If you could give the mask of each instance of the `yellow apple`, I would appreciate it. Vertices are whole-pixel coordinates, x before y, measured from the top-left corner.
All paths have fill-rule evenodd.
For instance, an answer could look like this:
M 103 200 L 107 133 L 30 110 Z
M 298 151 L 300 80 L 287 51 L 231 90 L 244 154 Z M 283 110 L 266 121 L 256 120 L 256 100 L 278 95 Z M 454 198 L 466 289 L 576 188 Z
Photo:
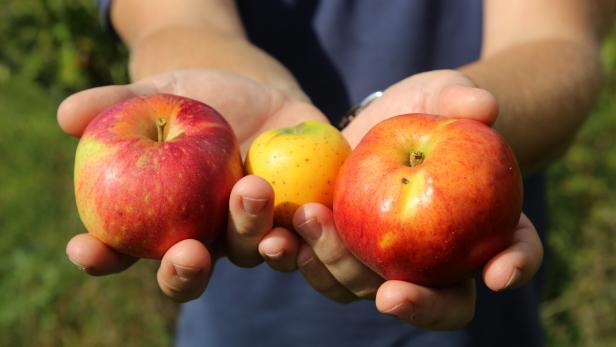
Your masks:
M 338 171 L 351 151 L 350 145 L 340 132 L 334 126 L 322 121 L 311 120 L 303 122 L 295 126 L 285 128 L 273 129 L 263 133 L 256 138 L 249 149 L 246 161 L 246 172 L 262 177 L 272 185 L 275 194 L 274 213 L 274 224 L 292 229 L 292 218 L 297 208 L 303 204 L 311 202 L 318 202 L 332 208 L 333 188 Z

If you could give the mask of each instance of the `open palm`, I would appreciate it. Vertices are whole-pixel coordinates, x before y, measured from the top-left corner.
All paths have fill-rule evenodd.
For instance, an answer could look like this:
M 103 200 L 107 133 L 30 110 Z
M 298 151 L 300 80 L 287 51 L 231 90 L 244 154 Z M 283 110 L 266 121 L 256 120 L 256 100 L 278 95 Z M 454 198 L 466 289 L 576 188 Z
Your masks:
M 156 93 L 170 93 L 195 99 L 204 102 L 219 111 L 234 129 L 244 152 L 255 136 L 268 129 L 292 125 L 308 119 L 319 119 L 326 120 L 325 116 L 306 99 L 297 98 L 238 75 L 216 70 L 181 70 L 154 76 L 129 85 L 111 86 L 90 89 L 71 96 L 60 105 L 58 112 L 58 120 L 62 128 L 69 134 L 79 136 L 93 117 L 108 106 L 134 96 Z
M 362 111 L 355 120 L 346 127 L 343 132 L 353 146 L 357 145 L 365 133 L 376 124 L 386 118 L 408 113 L 425 113 L 458 118 L 468 118 L 477 120 L 487 124 L 492 124 L 495 120 L 498 112 L 498 108 L 495 98 L 487 91 L 477 88 L 470 79 L 459 72 L 454 70 L 436 70 L 411 76 L 391 86 L 384 92 L 383 96 L 375 100 Z
M 401 281 L 385 281 L 355 258 L 345 246 L 336 230 L 331 210 L 322 205 L 314 203 L 302 206 L 295 214 L 294 225 L 303 240 L 299 247 L 297 258 L 297 266 L 311 286 L 329 298 L 342 302 L 346 302 L 362 298 L 374 298 L 378 311 L 392 315 L 412 324 L 431 329 L 454 329 L 465 325 L 473 317 L 475 304 L 475 285 L 472 279 L 447 288 L 429 288 Z M 366 107 L 343 131 L 353 146 L 357 145 L 368 130 L 383 119 L 406 113 L 429 113 L 448 117 L 469 118 L 489 124 L 494 123 L 498 110 L 496 100 L 489 92 L 475 87 L 469 79 L 457 71 L 441 70 L 414 75 L 388 88 L 381 97 Z M 488 262 L 483 270 L 483 280 L 490 289 L 497 291 L 517 287 L 527 282 L 537 270 L 542 260 L 543 250 L 535 228 L 526 216 L 522 215 L 515 232 L 512 244 Z M 267 234 L 263 242 L 269 240 Z
M 156 93 L 171 93 L 202 101 L 217 109 L 234 129 L 244 154 L 255 136 L 268 129 L 292 125 L 307 119 L 326 119 L 321 113 L 304 98 L 288 95 L 245 78 L 221 71 L 203 70 L 183 70 L 159 75 L 128 85 L 98 87 L 69 96 L 58 108 L 58 121 L 63 130 L 75 136 L 80 136 L 90 121 L 100 112 L 113 104 L 135 96 Z M 212 251 L 225 254 L 235 263 L 242 266 L 254 266 L 263 260 L 257 248 L 261 237 L 272 230 L 273 192 L 268 183 L 255 176 L 246 176 L 236 183 L 230 196 L 228 226 L 224 245 L 209 250 L 197 240 L 185 240 L 171 247 L 163 257 L 157 276 L 160 287 L 170 297 L 178 301 L 186 301 L 197 297 L 205 290 L 212 267 Z M 117 253 L 89 234 L 82 233 L 71 239 L 66 247 L 69 259 L 82 269 L 93 275 L 102 275 L 123 271 L 138 259 Z M 273 229 L 272 236 L 281 235 L 290 238 L 287 230 Z

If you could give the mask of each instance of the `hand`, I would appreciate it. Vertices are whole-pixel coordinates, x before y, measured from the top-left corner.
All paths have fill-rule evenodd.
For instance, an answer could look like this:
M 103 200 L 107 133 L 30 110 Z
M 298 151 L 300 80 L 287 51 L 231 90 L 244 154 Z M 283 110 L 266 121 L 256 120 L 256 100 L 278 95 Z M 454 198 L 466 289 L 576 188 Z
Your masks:
M 218 71 L 202 70 L 187 70 L 159 75 L 126 86 L 108 86 L 87 90 L 68 97 L 58 108 L 58 121 L 62 129 L 71 135 L 80 136 L 89 122 L 101 111 L 111 105 L 134 96 L 161 92 L 180 95 L 203 101 L 218 110 L 230 124 L 237 135 L 244 154 L 254 137 L 267 129 L 293 125 L 307 119 L 326 119 L 303 95 L 293 95 L 270 88 L 239 76 Z M 263 259 L 257 248 L 264 234 L 271 231 L 273 244 L 282 237 L 283 244 L 275 248 L 289 254 L 297 253 L 298 240 L 286 230 L 277 228 L 272 231 L 273 201 L 273 191 L 267 182 L 255 176 L 245 176 L 232 189 L 229 205 L 229 219 L 225 243 L 209 249 L 196 240 L 185 240 L 171 247 L 164 256 L 157 274 L 158 283 L 163 292 L 177 301 L 188 301 L 201 295 L 206 287 L 214 258 L 224 254 L 237 264 L 243 266 L 255 266 Z M 66 249 L 69 259 L 82 269 L 93 275 L 103 275 L 123 271 L 138 259 L 117 253 L 89 234 L 79 234 L 70 240 Z
M 411 76 L 393 85 L 384 91 L 383 96 L 375 100 L 365 109 L 342 131 L 354 148 L 368 130 L 382 120 L 398 115 L 409 113 L 425 113 L 451 117 L 475 119 L 487 124 L 493 124 L 498 114 L 498 106 L 496 100 L 492 94 L 485 90 L 477 88 L 469 78 L 456 70 L 436 70 Z
M 375 299 L 377 309 L 382 313 L 395 316 L 404 321 L 423 328 L 434 330 L 447 330 L 461 328 L 471 320 L 474 314 L 475 302 L 475 281 L 470 279 L 451 287 L 443 288 L 431 288 L 401 281 L 385 281 L 355 258 L 345 246 L 336 231 L 331 211 L 321 204 L 307 204 L 299 209 L 294 218 L 295 228 L 305 241 L 300 247 L 297 263 L 300 270 L 309 284 L 322 294 L 336 301 L 344 303 L 360 299 Z M 520 286 L 529 281 L 538 269 L 542 261 L 543 249 L 535 228 L 524 214 L 515 230 L 512 244 L 489 261 L 483 268 L 483 280 L 492 291 L 502 291 Z
M 294 226 L 304 241 L 300 244 L 296 264 L 310 285 L 324 295 L 339 302 L 349 302 L 360 298 L 375 299 L 377 308 L 381 313 L 393 315 L 416 326 L 436 330 L 461 328 L 473 318 L 475 305 L 475 284 L 473 280 L 468 280 L 451 287 L 435 289 L 400 281 L 385 281 L 352 256 L 339 237 L 334 225 L 331 211 L 322 204 L 306 204 L 298 210 L 294 219 Z M 498 112 L 496 100 L 489 92 L 476 88 L 468 78 L 457 71 L 443 70 L 414 75 L 388 88 L 382 97 L 370 104 L 343 132 L 354 147 L 369 129 L 383 119 L 400 114 L 419 112 L 456 117 L 471 118 L 489 124 L 493 123 Z M 542 260 L 543 249 L 535 228 L 526 216 L 522 215 L 514 236 L 512 245 L 491 259 L 483 269 L 483 280 L 491 290 L 499 291 L 517 287 L 527 282 L 536 273 Z M 277 269 L 277 263 L 288 264 L 293 253 L 274 262 L 270 259 L 268 263 Z M 270 247 L 270 235 L 265 235 L 259 249 L 266 243 L 271 253 L 277 252 L 275 247 Z M 283 245 L 282 238 L 276 244 Z

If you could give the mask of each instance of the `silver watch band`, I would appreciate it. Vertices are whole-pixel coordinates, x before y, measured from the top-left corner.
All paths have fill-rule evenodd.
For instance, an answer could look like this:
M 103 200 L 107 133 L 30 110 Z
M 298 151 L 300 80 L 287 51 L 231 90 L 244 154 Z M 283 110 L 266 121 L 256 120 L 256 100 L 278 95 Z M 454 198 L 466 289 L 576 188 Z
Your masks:
M 349 110 L 342 118 L 338 126 L 340 130 L 344 128 L 364 109 L 372 102 L 383 95 L 383 91 L 375 91 L 363 99 L 360 103 Z

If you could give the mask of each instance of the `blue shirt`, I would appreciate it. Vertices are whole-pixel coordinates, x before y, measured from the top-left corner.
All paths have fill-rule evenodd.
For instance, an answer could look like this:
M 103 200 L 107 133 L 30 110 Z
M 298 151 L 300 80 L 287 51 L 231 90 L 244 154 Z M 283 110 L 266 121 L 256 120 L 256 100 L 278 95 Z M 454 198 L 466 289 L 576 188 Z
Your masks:
M 478 59 L 481 46 L 482 24 L 482 0 L 396 0 L 382 1 L 360 0 L 301 1 L 297 0 L 238 0 L 237 4 L 246 30 L 252 42 L 272 55 L 288 67 L 314 103 L 336 124 L 339 117 L 373 91 L 380 90 L 414 73 L 436 69 L 455 68 Z M 476 318 L 465 329 L 449 332 L 436 332 L 421 330 L 390 317 L 378 314 L 372 301 L 359 301 L 345 305 L 335 303 L 323 297 L 308 286 L 299 273 L 277 273 L 264 265 L 251 269 L 239 269 L 223 258 L 216 265 L 207 290 L 201 298 L 183 305 L 178 325 L 177 345 L 181 347 L 198 346 L 354 346 L 541 346 L 543 339 L 538 312 L 540 276 L 522 288 L 504 293 L 491 293 L 479 279 Z M 525 211 L 541 232 L 544 228 L 543 212 L 545 201 L 542 176 L 525 179 Z

